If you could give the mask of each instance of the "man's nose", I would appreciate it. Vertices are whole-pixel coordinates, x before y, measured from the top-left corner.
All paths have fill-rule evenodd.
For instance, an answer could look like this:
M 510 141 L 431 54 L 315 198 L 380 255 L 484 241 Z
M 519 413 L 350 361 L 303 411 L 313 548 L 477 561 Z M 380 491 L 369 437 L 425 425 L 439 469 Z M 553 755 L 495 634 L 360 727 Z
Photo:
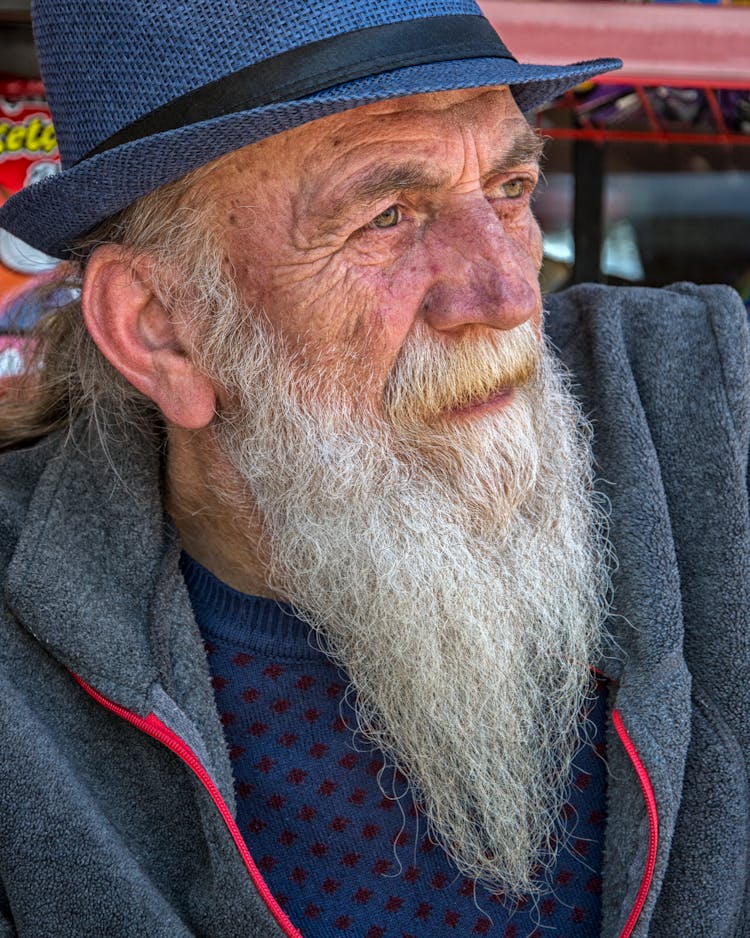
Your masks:
M 489 203 L 482 199 L 480 203 L 453 211 L 433 221 L 426 243 L 432 277 L 422 300 L 422 317 L 432 328 L 443 331 L 460 330 L 463 326 L 480 324 L 499 329 L 512 329 L 526 321 L 538 317 L 541 306 L 533 239 L 514 228 L 508 231 Z M 536 224 L 529 218 L 529 225 Z

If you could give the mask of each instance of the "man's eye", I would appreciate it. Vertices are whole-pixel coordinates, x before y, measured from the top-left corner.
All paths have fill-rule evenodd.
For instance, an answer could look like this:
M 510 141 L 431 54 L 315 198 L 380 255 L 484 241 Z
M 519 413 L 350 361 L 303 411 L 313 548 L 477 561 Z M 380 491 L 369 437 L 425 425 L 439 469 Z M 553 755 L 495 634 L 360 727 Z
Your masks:
M 384 229 L 395 227 L 401 219 L 401 212 L 398 206 L 394 205 L 388 208 L 376 216 L 367 226 L 371 228 Z
M 526 193 L 526 181 L 521 178 L 515 178 L 503 183 L 502 187 L 504 195 L 508 198 L 513 199 L 521 198 Z

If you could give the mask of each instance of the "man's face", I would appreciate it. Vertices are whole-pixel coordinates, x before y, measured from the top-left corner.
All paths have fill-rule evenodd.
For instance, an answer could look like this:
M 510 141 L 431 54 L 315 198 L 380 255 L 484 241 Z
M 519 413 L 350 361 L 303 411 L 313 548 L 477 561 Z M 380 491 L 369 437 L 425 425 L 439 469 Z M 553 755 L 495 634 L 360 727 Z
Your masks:
M 507 87 L 422 95 L 375 104 L 308 124 L 239 151 L 219 161 L 200 197 L 212 202 L 232 273 L 245 301 L 262 309 L 293 351 L 314 349 L 317 362 L 337 363 L 342 350 L 359 353 L 362 368 L 350 376 L 353 389 L 377 410 L 389 375 L 405 341 L 420 326 L 427 327 L 432 338 L 448 344 L 474 330 L 509 330 L 529 320 L 538 327 L 541 307 L 537 276 L 541 258 L 541 235 L 530 211 L 530 198 L 538 177 L 539 141 L 518 110 Z M 508 395 L 500 395 L 461 412 L 503 407 Z
M 300 128 L 217 161 L 196 189 L 224 243 L 223 277 L 212 250 L 184 249 L 186 281 L 204 271 L 195 317 L 202 325 L 194 354 L 220 393 L 221 416 L 209 428 L 207 483 L 216 505 L 229 506 L 253 558 L 262 540 L 265 585 L 307 617 L 352 683 L 357 729 L 406 774 L 434 832 L 462 872 L 515 895 L 537 887 L 536 867 L 550 861 L 589 682 L 588 663 L 597 659 L 603 580 L 598 511 L 589 496 L 589 447 L 578 409 L 553 357 L 541 342 L 538 270 L 541 241 L 528 204 L 537 175 L 538 144 L 504 89 L 423 96 L 364 108 Z

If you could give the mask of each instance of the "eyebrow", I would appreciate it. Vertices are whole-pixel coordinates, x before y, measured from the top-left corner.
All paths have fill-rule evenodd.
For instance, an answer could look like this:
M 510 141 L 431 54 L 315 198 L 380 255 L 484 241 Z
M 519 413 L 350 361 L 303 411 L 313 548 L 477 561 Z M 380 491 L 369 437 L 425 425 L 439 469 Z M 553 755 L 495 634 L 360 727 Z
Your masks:
M 374 201 L 387 194 L 400 191 L 419 189 L 434 191 L 441 187 L 447 180 L 446 174 L 429 173 L 420 162 L 406 162 L 405 163 L 374 168 L 355 184 L 346 197 L 346 202 L 355 203 Z
M 544 147 L 544 140 L 542 136 L 533 130 L 527 125 L 524 131 L 515 138 L 506 152 L 492 164 L 492 169 L 488 175 L 510 171 L 518 167 L 528 164 L 533 164 L 538 166 L 542 159 Z
M 329 212 L 329 217 L 336 218 L 347 206 L 367 204 L 393 193 L 413 190 L 436 191 L 447 182 L 448 174 L 430 171 L 419 161 L 407 161 L 402 163 L 374 167 L 360 178 L 340 199 L 336 199 Z M 487 179 L 497 174 L 511 171 L 517 167 L 528 164 L 539 165 L 544 145 L 543 139 L 527 125 L 524 131 L 516 136 L 505 153 L 493 162 L 490 169 L 483 178 Z

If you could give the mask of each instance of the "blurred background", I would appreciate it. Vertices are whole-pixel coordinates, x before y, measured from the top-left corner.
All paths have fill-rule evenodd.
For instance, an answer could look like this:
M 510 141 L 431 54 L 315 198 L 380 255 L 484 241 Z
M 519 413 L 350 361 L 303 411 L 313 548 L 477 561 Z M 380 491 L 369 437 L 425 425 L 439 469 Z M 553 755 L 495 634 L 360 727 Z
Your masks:
M 534 206 L 545 235 L 545 263 L 541 281 L 547 293 L 581 281 L 660 286 L 679 280 L 729 283 L 738 289 L 747 303 L 750 298 L 750 1 L 738 2 L 631 2 L 540 0 L 487 0 L 481 5 L 519 60 L 563 63 L 604 55 L 621 57 L 623 69 L 572 91 L 532 118 L 548 139 L 543 181 Z
M 544 232 L 545 256 L 541 286 L 549 293 L 581 281 L 658 286 L 681 280 L 734 285 L 750 307 L 750 0 L 701 0 L 697 2 L 597 0 L 479 0 L 484 11 L 519 61 L 565 63 L 600 56 L 619 56 L 624 69 L 573 90 L 529 119 L 548 137 L 543 181 L 535 198 L 535 211 Z M 0 0 L 0 205 L 11 193 L 58 170 L 57 148 L 32 42 L 28 0 Z M 18 369 L 23 332 L 34 319 L 36 310 L 23 300 L 24 289 L 53 270 L 57 263 L 0 229 L 0 377 Z

